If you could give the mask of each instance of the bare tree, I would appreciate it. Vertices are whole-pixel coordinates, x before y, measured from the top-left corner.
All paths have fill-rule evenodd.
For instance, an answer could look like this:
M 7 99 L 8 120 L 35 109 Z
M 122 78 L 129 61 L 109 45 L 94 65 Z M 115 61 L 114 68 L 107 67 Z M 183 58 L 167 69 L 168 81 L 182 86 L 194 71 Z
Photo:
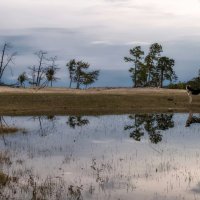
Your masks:
M 13 60 L 17 53 L 15 52 L 14 51 L 13 53 L 9 51 L 13 48 L 12 47 L 9 43 L 5 42 L 3 46 L 1 51 L 0 66 L 0 83 L 2 83 L 2 79 L 5 71 L 10 65 L 12 62 L 13 64 Z
M 35 54 L 38 58 L 38 64 L 37 66 L 35 65 L 31 67 L 29 67 L 29 69 L 31 72 L 31 77 L 29 83 L 32 85 L 38 87 L 36 88 L 44 87 L 48 83 L 46 82 L 48 81 L 44 80 L 45 78 L 47 67 L 47 57 L 46 59 L 47 52 L 41 50 L 35 53 Z
M 50 83 L 52 88 L 53 83 L 59 79 L 55 76 L 57 72 L 60 68 L 58 68 L 56 63 L 57 57 L 55 56 L 56 57 L 47 58 L 47 52 L 43 51 L 39 51 L 34 54 L 37 56 L 38 60 L 38 65 L 34 65 L 31 67 L 29 67 L 30 73 L 29 83 L 33 86 L 34 86 L 38 89 L 40 89 L 46 87 Z

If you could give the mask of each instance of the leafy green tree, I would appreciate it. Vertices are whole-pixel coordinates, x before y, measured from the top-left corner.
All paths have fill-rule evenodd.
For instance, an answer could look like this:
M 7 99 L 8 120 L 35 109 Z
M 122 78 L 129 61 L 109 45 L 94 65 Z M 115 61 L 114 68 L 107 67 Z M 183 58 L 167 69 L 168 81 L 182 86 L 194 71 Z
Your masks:
M 46 78 L 48 83 L 50 83 L 51 87 L 53 86 L 53 82 L 57 81 L 59 78 L 56 77 L 56 74 L 59 69 L 55 63 L 57 58 L 56 57 L 48 59 L 52 62 L 50 66 L 46 69 Z
M 82 61 L 78 61 L 76 67 L 74 79 L 74 82 L 76 82 L 76 89 L 79 89 L 81 84 L 83 84 L 83 83 L 85 79 L 84 79 L 86 72 L 90 65 L 88 65 L 90 64 Z
M 157 86 L 158 78 L 157 68 L 159 57 L 160 59 L 161 54 L 163 51 L 163 49 L 161 45 L 157 43 L 154 43 L 150 46 L 148 55 L 145 58 L 145 62 L 147 66 L 148 72 L 148 77 L 147 81 L 148 85 L 153 86 Z
M 137 87 L 138 86 L 137 82 L 138 78 L 138 74 L 141 66 L 141 62 L 143 61 L 141 61 L 143 54 L 144 56 L 144 51 L 141 50 L 141 46 L 136 46 L 136 47 L 132 49 L 131 48 L 129 52 L 131 56 L 132 57 L 124 57 L 125 62 L 133 62 L 134 66 L 129 69 L 130 74 L 131 72 L 131 77 L 133 81 L 134 85 L 134 87 Z
M 147 82 L 148 70 L 147 65 L 145 65 L 145 64 L 141 62 L 139 65 L 139 68 L 137 78 L 137 83 L 138 87 L 143 87 L 147 86 Z
M 85 85 L 85 89 L 86 88 L 97 80 L 98 80 L 99 72 L 101 71 L 97 70 L 94 70 L 96 71 L 89 72 L 84 74 L 83 86 L 84 85 Z
M 70 76 L 70 88 L 72 82 L 76 83 L 76 88 L 79 89 L 81 85 L 85 85 L 85 87 L 93 83 L 97 80 L 98 80 L 99 72 L 99 70 L 92 71 L 88 71 L 90 66 L 90 64 L 86 62 L 81 61 L 71 60 L 67 65 Z
M 172 81 L 177 79 L 177 77 L 173 68 L 175 63 L 175 61 L 174 60 L 167 57 L 161 56 L 163 49 L 161 45 L 157 43 L 152 43 L 154 44 L 150 45 L 148 54 L 146 55 L 144 59 L 143 60 L 144 51 L 142 51 L 140 46 L 137 46 L 132 49 L 130 49 L 130 57 L 124 57 L 125 62 L 130 62 L 134 63 L 134 67 L 131 67 L 129 70 L 132 79 L 135 87 L 141 87 L 150 86 L 159 87 L 157 86 L 163 87 L 163 82 L 166 80 Z
M 175 61 L 174 60 L 167 57 L 160 57 L 158 61 L 157 70 L 158 74 L 159 72 L 159 79 L 161 89 L 163 86 L 163 81 L 165 80 L 169 80 L 171 82 L 172 80 L 176 80 L 177 78 L 177 77 L 173 68 L 175 64 Z
M 25 83 L 28 79 L 28 75 L 27 77 L 26 72 L 23 72 L 23 73 L 19 75 L 17 81 L 18 79 L 18 83 L 19 83 L 21 87 L 25 87 Z
M 74 79 L 75 73 L 77 66 L 76 67 L 77 64 L 75 59 L 70 60 L 66 65 L 69 73 L 70 82 L 69 86 L 71 89 L 72 84 Z

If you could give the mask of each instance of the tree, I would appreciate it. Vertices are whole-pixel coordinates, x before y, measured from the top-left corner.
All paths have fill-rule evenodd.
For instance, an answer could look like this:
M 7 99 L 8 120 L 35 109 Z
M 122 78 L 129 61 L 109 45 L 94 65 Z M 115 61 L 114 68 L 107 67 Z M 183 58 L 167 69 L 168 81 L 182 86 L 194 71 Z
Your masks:
M 98 80 L 99 72 L 101 71 L 97 70 L 94 70 L 96 71 L 89 72 L 84 74 L 83 86 L 84 85 L 85 85 L 85 89 L 86 88 L 97 80 Z
M 41 50 L 35 53 L 38 59 L 38 64 L 31 67 L 29 67 L 31 77 L 29 82 L 31 85 L 36 87 L 40 89 L 45 87 L 49 84 L 50 82 L 52 87 L 53 82 L 58 80 L 58 79 L 55 75 L 59 69 L 55 63 L 57 58 L 58 57 L 54 57 L 48 58 L 46 57 L 47 53 L 48 52 L 42 51 Z
M 55 76 L 57 72 L 59 69 L 55 63 L 57 58 L 58 57 L 53 57 L 49 59 L 52 63 L 51 64 L 46 70 L 46 78 L 48 83 L 50 83 L 51 87 L 53 86 L 53 82 L 58 81 L 56 80 L 60 79 Z
M 137 87 L 151 86 L 158 87 L 158 86 L 163 87 L 163 83 L 165 79 L 170 81 L 178 79 L 177 78 L 177 77 L 174 70 L 173 69 L 175 62 L 173 59 L 169 59 L 168 57 L 161 57 L 161 53 L 163 52 L 163 49 L 161 45 L 157 43 L 153 43 L 149 48 L 149 52 L 143 60 L 144 51 L 142 51 L 140 46 L 137 46 L 132 49 L 130 49 L 130 53 L 131 57 L 124 57 L 125 62 L 133 62 L 135 66 L 130 68 L 129 71 L 131 73 L 131 77 L 134 83 L 134 86 Z
M 141 63 L 143 62 L 139 63 L 139 68 L 137 78 L 137 84 L 139 87 L 143 87 L 147 85 L 148 70 L 147 65 L 144 64 L 146 63 Z
M 144 55 L 144 51 L 141 50 L 141 46 L 136 46 L 136 47 L 132 49 L 131 48 L 129 52 L 131 56 L 132 57 L 124 57 L 125 62 L 132 62 L 134 63 L 134 67 L 131 67 L 129 70 L 130 73 L 132 74 L 131 77 L 134 83 L 134 87 L 137 87 L 137 78 L 139 77 L 137 77 L 139 69 L 140 69 L 142 56 Z
M 70 81 L 69 87 L 71 88 L 72 83 L 74 79 L 76 67 L 77 67 L 76 64 L 76 63 L 75 59 L 73 59 L 69 61 L 66 65 L 68 69 Z
M 177 78 L 177 77 L 174 70 L 173 71 L 174 64 L 175 66 L 175 62 L 174 60 L 167 57 L 163 57 L 159 58 L 157 67 L 157 71 L 159 74 L 159 79 L 161 89 L 163 86 L 163 81 L 165 80 L 169 80 L 171 82 L 172 80 L 176 80 Z
M 0 62 L 0 83 L 2 83 L 2 79 L 5 71 L 10 65 L 10 63 L 13 63 L 13 60 L 17 53 L 16 52 L 12 53 L 10 51 L 12 47 L 10 44 L 5 42 L 3 46 L 1 51 Z
M 21 87 L 25 87 L 25 81 L 29 80 L 28 79 L 27 74 L 26 76 L 26 72 L 23 72 L 23 73 L 19 75 L 17 81 L 18 79 L 18 83 L 19 83 Z
M 47 52 L 41 50 L 35 53 L 36 57 L 37 55 L 38 60 L 38 64 L 36 67 L 35 65 L 29 68 L 31 72 L 31 78 L 29 83 L 34 86 L 39 87 L 44 87 L 47 82 L 48 81 L 43 81 L 45 77 L 46 73 L 47 65 L 46 63 L 47 59 L 45 56 L 47 55 Z
M 148 55 L 145 58 L 145 62 L 147 66 L 148 72 L 147 84 L 150 85 L 156 86 L 157 80 L 158 82 L 157 77 L 158 77 L 157 74 L 157 67 L 158 61 L 162 52 L 163 52 L 163 49 L 161 45 L 157 43 L 154 43 L 150 46 Z
M 98 80 L 99 72 L 99 70 L 92 71 L 88 71 L 90 64 L 86 62 L 81 61 L 77 61 L 74 59 L 72 60 L 70 60 L 68 64 L 67 62 L 67 65 L 70 77 L 70 88 L 72 83 L 72 82 L 76 83 L 76 88 L 79 89 L 81 85 L 85 85 L 85 87 L 93 83 L 97 80 Z
M 76 88 L 77 89 L 79 89 L 81 84 L 83 84 L 84 80 L 85 80 L 86 72 L 86 71 L 89 67 L 90 66 L 89 63 L 83 62 L 84 61 L 79 61 L 78 60 L 76 69 L 75 74 L 74 81 L 77 83 Z

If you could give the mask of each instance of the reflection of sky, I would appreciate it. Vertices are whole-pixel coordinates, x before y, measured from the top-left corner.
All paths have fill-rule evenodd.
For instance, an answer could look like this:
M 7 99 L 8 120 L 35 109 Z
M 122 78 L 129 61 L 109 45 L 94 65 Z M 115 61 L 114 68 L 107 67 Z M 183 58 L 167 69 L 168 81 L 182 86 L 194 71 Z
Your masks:
M 0 17 L 1 21 L 0 34 L 0 41 L 10 41 L 19 53 L 19 55 L 16 59 L 16 66 L 13 80 L 21 72 L 28 69 L 26 68 L 35 63 L 34 52 L 40 49 L 48 51 L 50 55 L 57 55 L 59 60 L 59 65 L 62 69 L 59 74 L 61 78 L 60 85 L 66 85 L 67 75 L 65 68 L 66 62 L 73 58 L 82 59 L 89 62 L 95 68 L 106 70 L 114 70 L 110 75 L 107 84 L 109 86 L 131 86 L 130 82 L 126 81 L 129 77 L 122 75 L 127 71 L 130 65 L 123 62 L 123 57 L 127 55 L 130 48 L 136 45 L 141 44 L 145 50 L 150 43 L 157 42 L 163 44 L 165 55 L 172 57 L 176 60 L 176 70 L 180 80 L 187 80 L 197 74 L 199 66 L 199 61 L 200 38 L 199 34 L 200 4 L 199 0 L 165 0 L 161 1 L 153 0 L 87 0 L 76 0 L 72 1 L 56 0 L 9 0 L 0 2 Z M 102 76 L 97 84 L 99 86 L 103 86 L 108 77 Z M 115 70 L 124 70 L 121 77 L 120 72 Z
M 199 144 L 200 136 L 199 134 L 200 128 L 198 124 L 193 124 L 189 128 L 185 128 L 185 123 L 189 114 L 175 114 L 173 118 L 175 123 L 175 127 L 162 132 L 163 136 L 163 141 L 156 145 L 150 143 L 146 135 L 141 142 L 137 142 L 129 137 L 129 132 L 124 131 L 124 126 L 132 122 L 127 115 L 115 116 L 86 117 L 90 122 L 88 125 L 74 129 L 70 129 L 66 122 L 69 118 L 58 116 L 53 123 L 45 119 L 41 119 L 43 132 L 40 131 L 38 118 L 34 120 L 30 117 L 6 117 L 5 119 L 8 124 L 27 129 L 27 135 L 20 134 L 5 136 L 6 146 L 4 146 L 3 140 L 0 140 L 0 150 L 7 150 L 11 151 L 15 159 L 25 159 L 25 166 L 33 168 L 35 173 L 42 177 L 50 174 L 53 176 L 64 176 L 66 181 L 70 183 L 83 185 L 83 194 L 86 199 L 107 198 L 111 195 L 110 199 L 122 198 L 123 199 L 132 199 L 133 196 L 138 199 L 181 199 L 182 196 L 189 200 L 194 198 L 193 191 L 198 198 L 200 153 Z M 101 178 L 105 181 L 102 185 L 96 182 L 97 172 L 91 168 L 94 158 L 96 163 L 95 168 L 102 169 L 100 173 Z M 96 189 L 93 197 L 87 191 L 92 184 Z

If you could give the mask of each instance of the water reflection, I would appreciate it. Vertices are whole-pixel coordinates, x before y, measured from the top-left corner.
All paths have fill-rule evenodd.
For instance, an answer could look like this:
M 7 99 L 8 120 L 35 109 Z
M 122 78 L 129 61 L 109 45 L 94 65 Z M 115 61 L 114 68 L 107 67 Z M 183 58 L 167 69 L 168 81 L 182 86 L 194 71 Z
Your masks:
M 1 135 L 4 142 L 5 147 L 7 144 L 7 142 L 5 138 L 5 134 L 15 133 L 19 131 L 20 129 L 14 126 L 15 125 L 10 125 L 10 124 L 6 122 L 5 118 L 2 116 L 0 116 L 0 135 Z M 26 131 L 22 129 L 21 130 L 22 133 L 26 133 Z
M 149 137 L 149 139 L 152 143 L 156 144 L 162 141 L 162 136 L 163 138 L 161 131 L 167 130 L 174 127 L 173 114 L 133 114 L 135 115 L 130 115 L 129 118 L 132 122 L 133 121 L 131 125 L 126 125 L 124 128 L 124 130 L 128 130 L 132 132 L 130 132 L 130 137 L 137 141 L 141 141 L 142 137 L 147 133 Z
M 30 119 L 31 120 L 35 121 L 33 122 L 38 122 L 38 124 L 39 130 L 36 132 L 39 132 L 40 136 L 44 137 L 45 136 L 46 136 L 53 131 L 56 131 L 56 117 L 52 115 L 48 115 L 50 116 L 35 116 Z
M 68 119 L 68 121 L 66 122 L 70 127 L 71 128 L 75 129 L 77 127 L 81 127 L 86 125 L 89 124 L 89 120 L 88 119 L 83 117 L 84 116 L 69 116 Z
M 188 114 L 143 114 L 119 115 L 94 117 L 90 116 L 47 116 L 25 117 L 2 117 L 2 126 L 6 124 L 11 127 L 24 128 L 29 133 L 24 135 L 21 129 L 15 134 L 4 134 L 6 139 L 6 145 L 4 145 L 4 141 L 0 139 L 0 199 L 44 199 L 52 200 L 79 199 L 88 200 L 103 199 L 107 200 L 124 199 L 145 199 L 174 200 L 185 199 L 189 200 L 200 199 L 199 187 L 200 165 L 200 154 L 199 143 L 200 139 L 199 126 L 190 126 L 190 128 L 185 128 L 186 121 L 196 123 L 198 118 L 192 112 Z M 1 177 L 7 177 L 4 175 L 8 175 L 8 182 L 1 187 Z
M 193 111 L 190 111 L 188 117 L 187 122 L 186 120 L 186 125 L 184 126 L 189 127 L 191 124 L 200 123 L 200 117 L 194 116 Z

